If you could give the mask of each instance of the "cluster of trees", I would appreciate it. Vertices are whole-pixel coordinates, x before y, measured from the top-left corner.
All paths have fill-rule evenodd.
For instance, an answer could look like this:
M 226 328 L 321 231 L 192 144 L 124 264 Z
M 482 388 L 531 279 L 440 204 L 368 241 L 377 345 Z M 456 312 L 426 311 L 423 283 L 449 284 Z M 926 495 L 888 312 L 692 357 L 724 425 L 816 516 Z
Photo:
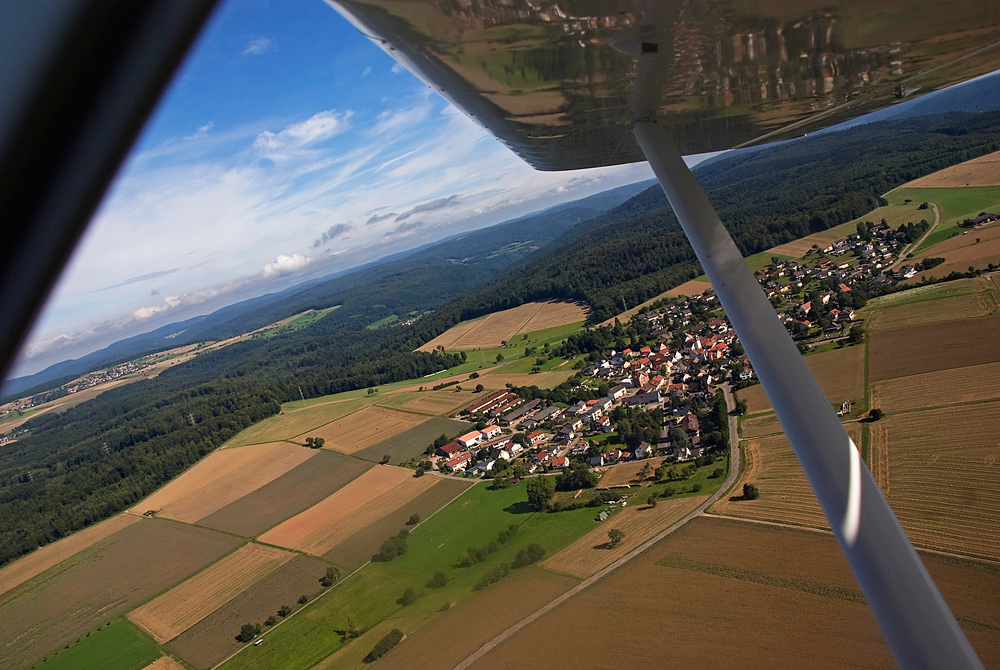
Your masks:
M 340 569 L 329 565 L 326 569 L 324 576 L 320 578 L 320 582 L 323 587 L 328 588 L 339 581 L 341 577 Z
M 484 547 L 470 547 L 459 560 L 459 567 L 469 567 L 475 564 L 484 562 L 488 557 L 489 554 L 498 551 L 505 544 L 515 537 L 518 531 L 518 526 L 515 524 L 510 524 L 507 528 L 500 531 L 497 538 Z
M 401 529 L 396 535 L 392 536 L 383 542 L 378 553 L 373 556 L 371 560 L 375 562 L 388 562 L 392 560 L 396 557 L 405 554 L 408 548 L 408 544 L 407 540 L 409 531 L 405 529 Z
M 658 407 L 650 411 L 635 407 L 626 408 L 617 407 L 611 412 L 610 417 L 614 424 L 619 440 L 632 449 L 636 448 L 643 442 L 655 445 L 659 438 L 663 423 L 663 410 Z
M 526 548 L 519 550 L 513 562 L 509 563 L 502 563 L 496 567 L 488 571 L 474 587 L 474 590 L 480 590 L 490 585 L 499 581 L 510 574 L 512 570 L 519 569 L 537 562 L 543 558 L 546 554 L 546 550 L 537 543 L 531 543 Z
M 399 628 L 393 628 L 390 632 L 380 639 L 369 653 L 362 659 L 367 663 L 372 663 L 383 656 L 406 637 Z
M 597 485 L 599 478 L 598 474 L 590 471 L 590 468 L 586 464 L 579 462 L 572 462 L 569 468 L 564 468 L 562 473 L 555 478 L 555 488 L 559 491 L 570 491 L 591 488 Z

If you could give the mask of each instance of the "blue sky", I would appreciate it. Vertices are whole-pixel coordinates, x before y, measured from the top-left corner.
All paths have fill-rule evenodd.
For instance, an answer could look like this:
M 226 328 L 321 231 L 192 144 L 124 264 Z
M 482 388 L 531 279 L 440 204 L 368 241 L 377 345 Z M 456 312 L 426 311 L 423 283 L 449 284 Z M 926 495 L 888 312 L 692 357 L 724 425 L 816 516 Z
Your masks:
M 335 272 L 460 232 L 504 221 L 541 208 L 653 176 L 645 164 L 567 173 L 537 173 L 379 49 L 322 1 L 223 1 L 184 63 L 111 188 L 30 336 L 12 376 L 29 374 L 61 360 L 77 357 L 122 338 L 312 278 Z

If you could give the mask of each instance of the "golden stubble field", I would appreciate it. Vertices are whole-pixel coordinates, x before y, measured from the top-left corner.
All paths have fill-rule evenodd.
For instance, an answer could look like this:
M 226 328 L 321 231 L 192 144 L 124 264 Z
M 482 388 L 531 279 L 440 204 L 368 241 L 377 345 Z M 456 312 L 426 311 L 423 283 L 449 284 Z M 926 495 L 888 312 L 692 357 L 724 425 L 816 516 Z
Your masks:
M 782 434 L 761 438 L 741 440 L 745 465 L 730 496 L 723 496 L 709 510 L 719 514 L 821 528 L 827 528 L 828 524 L 787 438 Z M 743 483 L 757 484 L 761 496 L 755 500 L 741 500 Z M 860 449 L 862 426 L 855 422 L 844 425 L 847 433 Z
M 894 412 L 968 403 L 976 401 L 1000 398 L 1000 362 L 996 362 L 893 378 L 873 383 L 871 391 L 871 406 Z
M 292 552 L 255 544 L 246 544 L 191 578 L 128 614 L 129 619 L 152 636 L 157 642 L 164 643 L 178 636 L 295 556 Z
M 324 438 L 325 442 L 324 448 L 347 454 L 352 454 L 416 426 L 428 420 L 428 416 L 416 413 L 399 411 L 373 405 L 308 432 L 301 438 L 314 437 Z
M 359 398 L 325 402 L 281 413 L 257 423 L 242 431 L 226 444 L 230 446 L 241 446 L 289 440 L 328 423 L 335 421 L 360 410 L 374 402 L 374 398 Z
M 272 529 L 259 538 L 261 542 L 290 548 L 321 557 L 353 534 L 398 509 L 442 480 L 434 476 L 414 477 L 412 470 L 380 465 L 371 469 L 324 500 Z
M 823 389 L 831 403 L 841 403 L 847 400 L 861 400 L 864 395 L 864 366 L 865 351 L 864 346 L 858 345 L 804 357 L 807 363 Z M 736 392 L 738 396 L 747 402 L 747 413 L 753 414 L 772 410 L 771 406 L 762 385 L 758 384 Z
M 254 491 L 316 455 L 312 450 L 285 442 L 218 449 L 134 507 L 131 512 L 141 514 L 148 510 L 155 510 L 158 516 L 184 522 L 193 523 Z
M 968 554 L 1000 560 L 1000 431 L 1000 403 L 996 401 L 891 415 L 879 422 L 886 435 L 873 442 L 875 455 L 882 464 L 877 480 L 884 482 L 888 499 L 905 530 L 915 544 L 953 552 Z M 886 441 L 888 456 L 883 455 Z
M 990 186 L 1000 185 L 1000 152 L 994 152 L 941 170 L 904 184 L 901 188 L 952 188 Z
M 627 484 L 631 485 L 642 484 L 638 474 L 648 465 L 649 471 L 647 477 L 651 477 L 656 468 L 665 463 L 666 459 L 660 458 L 658 459 L 646 459 L 639 461 L 631 461 L 607 467 L 599 481 L 598 487 L 607 487 Z
M 920 253 L 913 261 L 919 261 L 930 256 L 944 258 L 945 262 L 929 270 L 922 271 L 907 281 L 906 284 L 915 284 L 926 277 L 944 277 L 953 272 L 967 272 L 970 266 L 979 269 L 986 269 L 990 263 L 1000 263 L 1000 225 L 993 223 L 978 229 L 973 229 L 942 242 Z
M 420 347 L 417 351 L 433 351 L 442 345 L 446 350 L 488 348 L 499 347 L 519 333 L 526 333 L 578 322 L 587 319 L 586 308 L 583 304 L 553 301 L 542 303 L 526 303 L 517 307 L 490 314 L 484 318 L 459 324 Z
M 619 559 L 661 531 L 680 520 L 706 500 L 709 496 L 694 496 L 680 499 L 660 501 L 655 508 L 643 505 L 626 508 L 604 522 L 595 522 L 594 529 L 541 564 L 544 568 L 568 575 L 583 578 L 595 573 Z M 612 529 L 622 530 L 626 535 L 618 547 L 610 547 L 608 533 Z
M 943 298 L 929 303 L 915 303 L 875 310 L 865 323 L 866 331 L 871 332 L 913 327 L 933 323 L 967 319 L 984 316 L 994 313 L 1000 306 L 995 293 L 991 290 L 978 290 L 972 293 Z

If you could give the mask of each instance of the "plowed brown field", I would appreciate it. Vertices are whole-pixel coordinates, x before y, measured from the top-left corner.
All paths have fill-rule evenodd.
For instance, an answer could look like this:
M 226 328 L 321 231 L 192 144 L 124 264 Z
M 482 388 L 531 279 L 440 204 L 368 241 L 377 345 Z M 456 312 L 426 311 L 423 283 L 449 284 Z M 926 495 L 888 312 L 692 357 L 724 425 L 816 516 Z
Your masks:
M 325 448 L 347 454 L 352 454 L 429 420 L 429 416 L 407 412 L 398 411 L 378 406 L 370 406 L 348 416 L 310 431 L 301 438 L 318 437 L 325 440 Z
M 859 345 L 808 356 L 804 358 L 813 372 L 831 403 L 839 404 L 847 400 L 861 400 L 864 395 L 864 347 Z M 772 410 L 762 385 L 758 384 L 736 392 L 738 396 L 747 402 L 747 413 L 752 414 Z
M 913 543 L 944 550 L 1000 559 L 1000 454 L 1000 401 L 893 415 L 883 420 L 888 436 L 888 500 Z
M 259 538 L 263 542 L 296 549 L 317 556 L 322 556 L 342 541 L 371 523 L 401 507 L 440 480 L 436 476 L 414 477 L 412 471 L 389 466 L 377 466 L 313 507 L 279 525 Z
M 966 272 L 970 266 L 984 270 L 989 264 L 1000 262 L 1000 225 L 991 224 L 987 227 L 972 230 L 944 241 L 919 254 L 914 261 L 929 257 L 945 258 L 945 262 L 929 270 L 922 271 L 905 283 L 912 284 L 920 282 L 923 278 L 932 276 L 939 278 L 947 276 L 952 272 Z
M 195 522 L 259 488 L 315 455 L 315 451 L 287 443 L 273 443 L 250 446 L 218 449 L 132 509 L 136 514 L 155 509 L 158 516 L 186 522 Z
M 745 466 L 733 489 L 733 496 L 724 496 L 711 507 L 711 511 L 716 513 L 827 529 L 828 524 L 787 438 L 783 434 L 764 438 L 741 441 L 744 452 Z M 759 487 L 760 497 L 755 500 L 741 500 L 743 483 L 754 483 Z M 860 447 L 862 425 L 856 422 L 844 425 L 851 439 Z
M 974 401 L 1000 398 L 1000 362 L 930 372 L 873 383 L 871 405 L 892 412 L 967 403 Z
M 596 527 L 584 536 L 542 563 L 542 567 L 558 572 L 582 578 L 593 574 L 622 557 L 658 533 L 678 521 L 706 500 L 708 496 L 695 496 L 660 502 L 655 508 L 641 506 L 624 509 L 605 522 L 595 522 Z M 624 540 L 618 547 L 610 548 L 608 534 L 614 528 L 625 532 Z
M 287 561 L 294 557 L 293 553 L 275 548 L 252 544 L 247 544 L 201 572 L 129 614 L 128 618 L 162 644 L 176 637 L 197 623 Z
M 1000 338 L 1000 317 L 991 316 L 980 318 L 946 322 L 871 333 L 869 348 L 869 375 L 872 382 L 953 368 L 1000 362 L 1000 347 L 996 346 Z
M 140 520 L 136 515 L 122 514 L 104 521 L 39 549 L 0 570 L 0 596 L 63 561 L 92 546 L 122 529 Z

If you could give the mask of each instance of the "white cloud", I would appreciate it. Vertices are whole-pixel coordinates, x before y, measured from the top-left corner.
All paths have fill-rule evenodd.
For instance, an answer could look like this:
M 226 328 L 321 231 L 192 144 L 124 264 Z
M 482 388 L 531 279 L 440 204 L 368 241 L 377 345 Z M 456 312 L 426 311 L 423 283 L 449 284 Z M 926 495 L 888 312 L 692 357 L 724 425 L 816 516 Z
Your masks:
M 264 37 L 254 37 L 249 40 L 240 55 L 261 55 L 277 49 L 272 39 Z
M 369 65 L 367 68 L 366 66 L 362 72 L 362 77 L 367 77 L 372 71 L 372 69 Z
M 257 137 L 253 145 L 264 157 L 274 159 L 286 158 L 306 148 L 329 139 L 345 130 L 353 113 L 349 110 L 337 115 L 336 110 L 327 110 L 316 114 L 303 122 L 291 124 L 279 132 L 263 131 Z
M 264 266 L 260 274 L 265 278 L 286 274 L 302 269 L 313 260 L 299 254 L 293 254 L 292 256 L 282 255 L 277 256 L 274 262 Z
M 209 122 L 199 127 L 195 133 L 189 136 L 184 137 L 185 140 L 193 140 L 200 139 L 207 136 L 210 131 L 214 128 L 214 122 Z
M 404 70 L 403 66 L 397 62 L 391 68 L 391 74 L 396 75 L 401 74 Z

